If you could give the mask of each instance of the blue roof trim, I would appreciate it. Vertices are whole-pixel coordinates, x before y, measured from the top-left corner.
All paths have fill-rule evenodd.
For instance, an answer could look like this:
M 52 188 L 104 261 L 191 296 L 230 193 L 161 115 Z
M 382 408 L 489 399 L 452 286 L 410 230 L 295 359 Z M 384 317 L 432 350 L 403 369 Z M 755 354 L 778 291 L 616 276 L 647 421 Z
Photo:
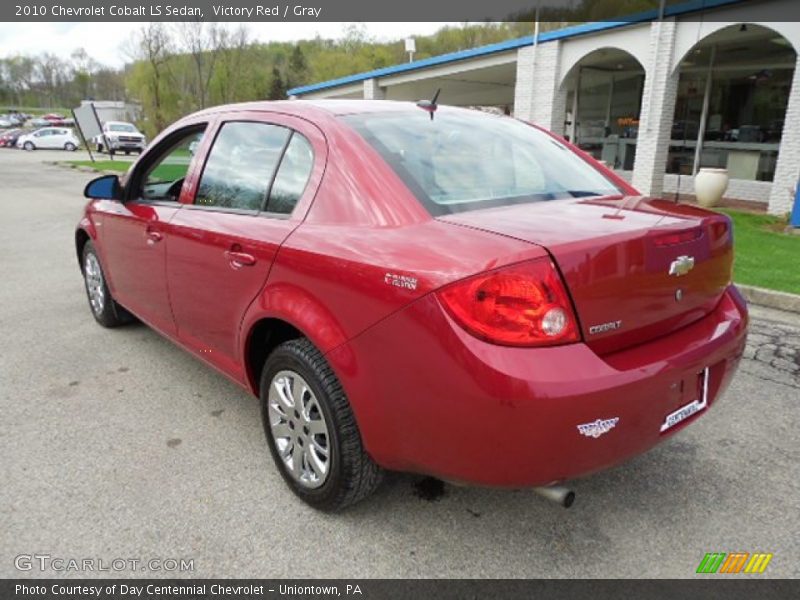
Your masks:
M 532 35 L 466 50 L 449 53 L 407 63 L 377 69 L 340 78 L 293 88 L 287 91 L 287 95 L 299 95 L 361 82 L 368 79 L 383 77 L 498 53 L 533 45 L 534 40 Z M 658 17 L 658 10 L 654 9 L 630 15 L 620 21 L 603 21 L 586 23 L 540 34 L 538 43 L 542 43 L 610 30 L 636 23 L 655 21 Z M 690 0 L 679 5 L 667 6 L 665 10 L 665 17 L 679 16 L 685 14 L 740 3 L 747 0 Z

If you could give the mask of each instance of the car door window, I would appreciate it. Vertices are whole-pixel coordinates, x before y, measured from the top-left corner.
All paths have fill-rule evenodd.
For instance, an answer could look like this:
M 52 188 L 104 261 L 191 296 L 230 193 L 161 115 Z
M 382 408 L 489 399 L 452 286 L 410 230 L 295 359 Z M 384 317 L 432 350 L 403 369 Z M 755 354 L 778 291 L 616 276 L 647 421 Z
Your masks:
M 265 201 L 270 184 L 290 134 L 289 130 L 283 127 L 264 123 L 244 122 L 230 122 L 223 125 L 210 152 L 199 184 L 195 205 L 200 206 L 252 211 L 260 211 Z
M 157 201 L 177 201 L 192 158 L 189 149 L 190 145 L 202 137 L 205 128 L 203 124 L 200 129 L 196 128 L 178 135 L 177 137 L 167 141 L 163 152 L 156 151 L 156 158 L 148 162 L 144 172 L 140 179 L 140 190 L 138 196 L 144 200 Z
M 273 213 L 290 214 L 299 200 L 307 184 L 313 165 L 313 150 L 307 139 L 299 133 L 294 132 L 284 154 L 270 192 L 266 210 Z

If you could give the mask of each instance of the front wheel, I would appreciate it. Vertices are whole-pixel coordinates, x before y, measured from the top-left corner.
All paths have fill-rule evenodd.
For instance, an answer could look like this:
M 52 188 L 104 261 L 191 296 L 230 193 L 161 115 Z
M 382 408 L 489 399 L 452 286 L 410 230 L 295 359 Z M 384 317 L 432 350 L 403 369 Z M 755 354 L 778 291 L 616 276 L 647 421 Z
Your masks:
M 132 321 L 134 317 L 114 300 L 107 285 L 98 255 L 91 241 L 87 241 L 83 249 L 82 258 L 82 268 L 89 305 L 95 320 L 104 327 L 112 328 Z
M 97 144 L 96 149 L 96 150 L 98 153 L 102 153 L 103 151 L 103 145 L 101 144 Z
M 312 507 L 327 511 L 336 511 L 361 500 L 375 491 L 382 481 L 383 470 L 366 454 L 356 421 L 340 382 L 319 350 L 306 338 L 286 342 L 277 347 L 267 360 L 261 375 L 260 392 L 263 424 L 271 454 L 283 478 L 295 494 Z
M 35 145 L 31 142 L 29 141 L 24 143 L 23 148 L 27 151 L 31 151 L 35 150 Z

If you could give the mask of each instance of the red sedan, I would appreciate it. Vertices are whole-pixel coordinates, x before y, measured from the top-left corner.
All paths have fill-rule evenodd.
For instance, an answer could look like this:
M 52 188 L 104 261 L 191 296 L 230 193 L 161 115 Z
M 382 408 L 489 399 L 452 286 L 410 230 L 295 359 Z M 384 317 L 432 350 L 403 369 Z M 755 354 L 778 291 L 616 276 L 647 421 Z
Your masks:
M 278 469 L 293 491 L 312 506 L 332 511 L 363 498 L 378 486 L 384 469 L 426 473 L 448 481 L 504 487 L 535 486 L 569 504 L 572 496 L 549 486 L 617 464 L 649 449 L 710 409 L 730 382 L 744 348 L 748 321 L 745 303 L 731 282 L 733 235 L 727 216 L 661 199 L 641 197 L 629 184 L 562 139 L 512 118 L 434 105 L 359 101 L 289 101 L 225 106 L 190 115 L 163 132 L 123 177 L 103 176 L 86 186 L 89 202 L 74 238 L 92 313 L 100 324 L 111 328 L 137 317 L 260 398 L 267 441 Z

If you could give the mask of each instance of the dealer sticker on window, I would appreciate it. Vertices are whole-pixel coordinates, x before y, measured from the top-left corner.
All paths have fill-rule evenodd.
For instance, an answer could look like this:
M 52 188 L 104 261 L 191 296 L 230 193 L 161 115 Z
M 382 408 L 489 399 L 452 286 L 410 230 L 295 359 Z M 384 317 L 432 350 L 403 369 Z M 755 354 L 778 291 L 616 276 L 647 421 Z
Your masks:
M 709 375 L 709 369 L 705 368 L 701 375 L 702 379 L 702 399 L 696 399 L 667 415 L 660 429 L 662 433 L 673 427 L 691 416 L 707 408 Z

